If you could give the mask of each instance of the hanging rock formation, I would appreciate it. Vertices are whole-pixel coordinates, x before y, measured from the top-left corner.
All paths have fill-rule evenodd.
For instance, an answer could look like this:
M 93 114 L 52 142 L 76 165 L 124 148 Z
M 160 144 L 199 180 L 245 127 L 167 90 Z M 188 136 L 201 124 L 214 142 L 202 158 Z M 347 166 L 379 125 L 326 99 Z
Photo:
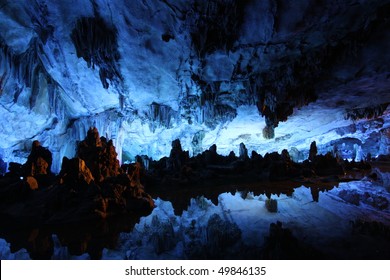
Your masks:
M 31 139 L 37 139 L 44 146 L 51 146 L 53 161 L 52 170 L 58 174 L 62 157 L 72 157 L 78 142 L 85 138 L 85 131 L 91 126 L 96 126 L 104 137 L 112 139 L 120 161 L 133 161 L 138 154 L 157 159 L 168 157 L 173 139 L 180 139 L 183 149 L 194 155 L 201 153 L 214 144 L 218 146 L 220 154 L 227 155 L 243 141 L 249 152 L 253 150 L 262 155 L 279 149 L 295 147 L 305 155 L 308 151 L 306 139 L 317 142 L 319 153 L 326 154 L 330 145 L 344 137 L 354 138 L 362 142 L 360 156 L 375 155 L 388 151 L 377 142 L 386 143 L 389 134 L 377 135 L 378 131 L 389 127 L 389 60 L 388 45 L 390 4 L 388 0 L 338 1 L 334 0 L 318 1 L 303 0 L 296 3 L 288 0 L 216 1 L 183 0 L 151 1 L 98 0 L 77 2 L 42 0 L 5 1 L 0 8 L 0 113 L 3 121 L 0 125 L 0 156 L 4 162 L 25 162 Z M 95 166 L 90 168 L 97 181 L 111 172 Z

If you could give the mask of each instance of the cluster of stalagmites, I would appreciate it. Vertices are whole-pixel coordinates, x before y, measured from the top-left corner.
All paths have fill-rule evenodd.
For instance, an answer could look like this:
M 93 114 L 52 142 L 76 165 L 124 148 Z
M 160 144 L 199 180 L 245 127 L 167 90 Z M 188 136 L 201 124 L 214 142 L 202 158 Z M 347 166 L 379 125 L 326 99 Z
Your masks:
M 61 172 L 56 176 L 51 172 L 52 156 L 49 150 L 41 146 L 38 141 L 34 141 L 31 152 L 25 164 L 9 163 L 9 171 L 0 181 L 0 213 L 16 221 L 15 217 L 32 222 L 57 223 L 76 221 L 135 211 L 145 213 L 150 212 L 154 205 L 152 198 L 144 190 L 143 184 L 156 194 L 162 194 L 165 186 L 171 188 L 186 186 L 209 186 L 235 184 L 250 182 L 286 180 L 290 182 L 294 180 L 301 184 L 313 178 L 327 178 L 326 180 L 337 181 L 349 169 L 371 169 L 367 162 L 348 162 L 333 154 L 318 155 L 315 141 L 310 147 L 308 159 L 298 163 L 292 160 L 292 155 L 286 150 L 270 153 L 263 156 L 253 151 L 250 158 L 244 143 L 240 144 L 238 157 L 232 152 L 227 156 L 218 155 L 216 144 L 194 157 L 190 157 L 188 151 L 184 151 L 179 140 L 173 140 L 170 156 L 154 161 L 145 156 L 138 156 L 136 164 L 128 164 L 120 166 L 115 149 L 112 141 L 100 136 L 96 128 L 90 128 L 84 141 L 79 142 L 75 157 L 71 159 L 63 158 Z M 312 189 L 313 199 L 317 201 L 320 188 Z
M 324 155 L 317 154 L 317 149 L 315 141 L 311 144 L 308 158 L 300 163 L 293 160 L 293 156 L 285 149 L 280 154 L 276 152 L 268 153 L 263 156 L 253 151 L 249 158 L 247 147 L 242 143 L 240 144 L 238 157 L 232 152 L 227 156 L 218 155 L 216 145 L 212 145 L 209 149 L 194 157 L 190 157 L 188 151 L 183 150 L 179 140 L 173 141 L 170 156 L 163 158 L 158 161 L 149 161 L 146 157 L 139 158 L 141 163 L 148 166 L 148 172 L 145 180 L 148 180 L 150 186 L 163 185 L 207 185 L 239 183 L 243 183 L 243 180 L 248 182 L 293 180 L 302 181 L 312 178 L 319 178 L 337 181 L 349 170 L 368 170 L 372 167 L 365 161 L 356 162 L 344 160 L 336 154 L 332 153 L 328 153 Z
M 111 140 L 100 137 L 96 128 L 91 128 L 88 132 L 85 140 L 80 142 L 75 157 L 71 159 L 64 157 L 60 173 L 56 176 L 51 173 L 52 156 L 49 150 L 41 146 L 37 140 L 33 142 L 32 149 L 27 161 L 24 165 L 9 163 L 9 171 L 0 181 L 0 211 L 6 218 L 13 218 L 14 221 L 52 224 L 85 220 L 132 212 L 147 214 L 154 208 L 154 203 L 150 195 L 145 192 L 140 180 L 141 167 L 139 163 L 128 165 L 125 169 L 120 167 L 115 148 Z

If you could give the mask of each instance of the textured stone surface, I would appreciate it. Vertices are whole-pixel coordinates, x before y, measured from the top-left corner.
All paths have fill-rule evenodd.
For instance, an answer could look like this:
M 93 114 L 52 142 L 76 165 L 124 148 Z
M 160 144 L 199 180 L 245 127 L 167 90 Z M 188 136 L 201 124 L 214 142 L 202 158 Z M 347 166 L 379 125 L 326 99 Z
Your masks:
M 32 148 L 29 156 L 26 163 L 25 164 L 25 171 L 26 175 L 33 175 L 31 176 L 40 175 L 46 175 L 51 173 L 52 155 L 50 151 L 46 148 L 41 146 L 40 142 L 36 140 L 32 143 Z
M 1 200 L 0 205 L 0 214 L 5 217 L 4 224 L 8 226 L 12 225 L 14 220 L 26 225 L 37 226 L 43 224 L 63 224 L 84 221 L 91 221 L 112 216 L 132 213 L 142 215 L 150 212 L 154 207 L 154 202 L 150 195 L 146 193 L 141 182 L 142 167 L 138 162 L 125 170 L 120 169 L 113 143 L 100 136 L 96 128 L 91 128 L 85 140 L 79 143 L 78 152 L 79 156 L 69 159 L 64 156 L 61 170 L 57 178 L 46 172 L 49 165 L 43 158 L 48 159 L 51 154 L 49 150 L 40 146 L 38 142 L 34 142 L 30 156 L 24 165 L 19 165 L 14 163 L 10 165 L 10 171 L 0 181 Z M 24 179 L 23 174 L 24 169 L 28 176 Z M 45 164 L 39 165 L 41 159 Z
M 390 4 L 388 0 L 360 1 L 300 1 L 296 3 L 290 0 L 216 1 L 183 0 L 175 1 L 103 1 L 29 1 L 5 2 L 0 11 L 0 58 L 0 115 L 3 120 L 0 124 L 0 157 L 6 162 L 25 162 L 32 140 L 38 140 L 46 147 L 52 147 L 54 172 L 59 172 L 62 156 L 72 158 L 78 141 L 83 141 L 90 126 L 96 126 L 104 137 L 112 139 L 120 161 L 133 161 L 136 155 L 146 155 L 155 159 L 169 155 L 172 140 L 179 139 L 184 150 L 197 155 L 215 143 L 225 156 L 236 146 L 234 153 L 239 154 L 238 145 L 244 143 L 249 152 L 253 150 L 260 154 L 294 147 L 307 154 L 308 142 L 316 141 L 320 153 L 325 155 L 330 144 L 342 137 L 352 137 L 362 142 L 361 155 L 389 152 L 384 145 L 388 142 L 374 134 L 389 127 L 389 74 L 390 56 L 388 50 Z M 103 172 L 103 177 L 113 172 L 90 166 L 92 173 Z M 371 122 L 380 120 L 379 127 L 373 127 Z

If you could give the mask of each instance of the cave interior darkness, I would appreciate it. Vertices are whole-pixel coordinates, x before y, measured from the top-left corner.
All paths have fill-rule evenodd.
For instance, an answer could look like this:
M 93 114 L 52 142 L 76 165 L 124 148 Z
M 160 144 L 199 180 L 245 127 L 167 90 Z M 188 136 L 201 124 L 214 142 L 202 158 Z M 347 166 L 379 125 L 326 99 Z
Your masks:
M 0 259 L 44 258 L 185 259 L 263 258 L 267 259 L 390 258 L 390 17 L 390 0 L 301 0 L 177 0 L 110 1 L 0 0 Z

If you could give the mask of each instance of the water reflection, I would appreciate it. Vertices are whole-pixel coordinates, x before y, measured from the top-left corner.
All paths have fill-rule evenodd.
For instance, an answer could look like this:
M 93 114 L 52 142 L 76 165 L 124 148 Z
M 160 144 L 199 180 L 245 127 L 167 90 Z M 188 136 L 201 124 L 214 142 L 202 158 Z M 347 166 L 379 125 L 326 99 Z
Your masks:
M 339 182 L 330 180 L 326 182 L 306 181 L 307 182 L 295 181 L 261 182 L 253 183 L 245 183 L 217 186 L 194 186 L 187 187 L 183 186 L 177 187 L 172 186 L 167 188 L 163 186 L 157 190 L 149 190 L 149 193 L 155 198 L 159 197 L 163 200 L 170 201 L 174 208 L 175 214 L 180 216 L 184 210 L 186 210 L 190 202 L 191 198 L 203 196 L 208 199 L 210 199 L 216 206 L 218 203 L 218 196 L 222 193 L 229 192 L 233 194 L 237 191 L 242 193 L 244 198 L 248 192 L 252 192 L 256 196 L 264 194 L 269 198 L 273 195 L 279 196 L 283 194 L 291 197 L 294 193 L 294 189 L 304 186 L 310 188 L 313 200 L 314 201 L 318 202 L 319 198 L 319 193 L 330 190 L 338 186 Z
M 115 248 L 119 237 L 119 233 L 124 232 L 130 232 L 139 220 L 140 216 L 134 216 L 128 215 L 120 217 L 114 217 L 99 221 L 70 224 L 59 226 L 45 226 L 34 228 L 8 228 L 2 225 L 0 231 L 0 236 L 11 244 L 11 251 L 14 252 L 24 248 L 28 251 L 32 259 L 52 259 L 54 248 L 52 237 L 53 234 L 57 235 L 62 245 L 67 247 L 70 255 L 81 255 L 87 252 L 92 259 L 101 259 L 103 248 Z
M 51 259 L 53 255 L 54 247 L 52 236 L 53 234 L 57 235 L 62 246 L 67 247 L 70 255 L 81 255 L 87 252 L 92 259 L 101 259 L 103 248 L 113 249 L 117 246 L 120 232 L 130 232 L 136 223 L 138 223 L 141 216 L 131 215 L 115 217 L 97 221 L 54 226 L 44 226 L 32 228 L 25 228 L 21 225 L 10 228 L 6 223 L 0 226 L 0 237 L 6 239 L 11 245 L 11 251 L 15 252 L 23 248 L 27 249 L 32 259 Z M 273 195 L 279 195 L 284 194 L 291 197 L 294 193 L 294 189 L 302 186 L 302 182 L 286 181 L 279 182 L 264 182 L 253 184 L 236 184 L 210 187 L 211 186 L 203 186 L 179 187 L 161 188 L 150 192 L 153 198 L 159 197 L 164 200 L 171 202 L 175 210 L 175 215 L 181 215 L 183 211 L 187 209 L 191 198 L 203 196 L 211 200 L 216 206 L 218 203 L 218 196 L 222 193 L 229 192 L 234 193 L 239 190 L 244 198 L 249 191 L 256 195 L 265 194 L 269 198 Z M 311 191 L 313 201 L 318 201 L 320 192 L 332 189 L 338 182 L 330 182 L 318 184 L 311 182 L 306 182 Z

